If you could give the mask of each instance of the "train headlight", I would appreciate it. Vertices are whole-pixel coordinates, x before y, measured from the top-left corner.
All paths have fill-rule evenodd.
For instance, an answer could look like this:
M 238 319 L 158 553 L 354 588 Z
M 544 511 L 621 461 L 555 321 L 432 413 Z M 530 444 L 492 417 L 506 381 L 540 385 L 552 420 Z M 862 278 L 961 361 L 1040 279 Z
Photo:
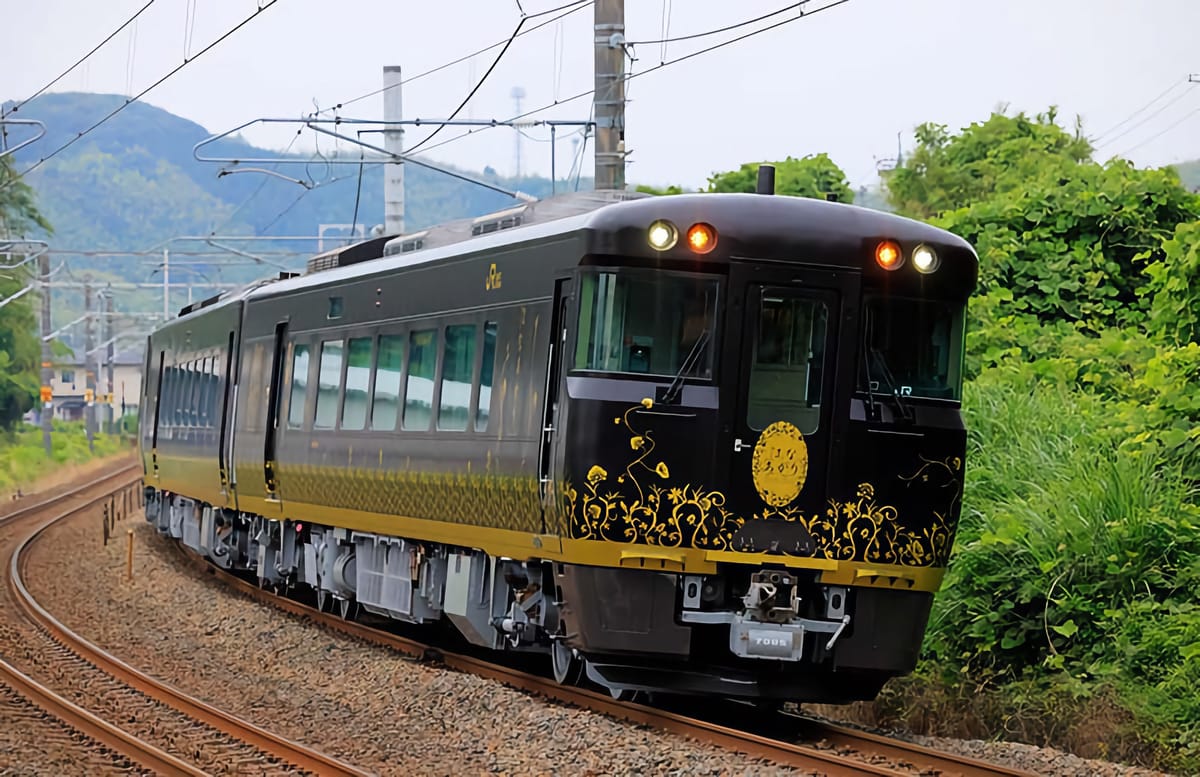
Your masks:
M 678 240 L 679 234 L 678 230 L 671 222 L 664 220 L 657 220 L 650 225 L 647 234 L 648 241 L 651 247 L 658 251 L 666 251 L 673 247 Z
M 938 269 L 940 262 L 939 257 L 933 249 L 925 245 L 919 245 L 913 252 L 912 258 L 914 266 L 920 273 L 931 273 Z
M 892 271 L 898 269 L 903 263 L 903 255 L 899 246 L 896 242 L 889 240 L 885 240 L 877 245 L 875 252 L 875 257 L 878 265 L 885 270 Z
M 717 241 L 717 234 L 715 228 L 708 224 L 700 222 L 692 225 L 687 232 L 687 242 L 692 251 L 699 254 L 707 254 L 715 248 Z

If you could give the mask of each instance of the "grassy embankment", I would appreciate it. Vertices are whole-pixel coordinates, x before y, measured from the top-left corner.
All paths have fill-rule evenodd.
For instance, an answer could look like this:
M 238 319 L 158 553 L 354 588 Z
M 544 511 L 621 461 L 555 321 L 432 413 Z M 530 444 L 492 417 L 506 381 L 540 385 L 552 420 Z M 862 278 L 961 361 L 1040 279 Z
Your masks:
M 53 456 L 47 457 L 44 452 L 41 428 L 23 424 L 12 431 L 0 434 L 0 495 L 7 499 L 19 491 L 30 492 L 37 482 L 66 466 L 85 464 L 92 461 L 116 455 L 128 449 L 119 436 L 97 434 L 94 439 L 94 452 L 88 450 L 86 433 L 82 422 L 70 423 L 55 420 L 52 435 Z

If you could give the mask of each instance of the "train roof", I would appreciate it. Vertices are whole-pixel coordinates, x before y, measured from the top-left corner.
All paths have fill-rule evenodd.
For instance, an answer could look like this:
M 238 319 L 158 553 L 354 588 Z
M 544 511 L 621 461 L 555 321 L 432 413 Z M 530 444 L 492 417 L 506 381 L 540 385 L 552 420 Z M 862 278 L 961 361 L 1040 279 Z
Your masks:
M 246 299 L 255 299 L 335 285 L 474 254 L 571 237 L 580 238 L 580 260 L 596 255 L 709 264 L 727 263 L 731 258 L 811 263 L 857 271 L 862 269 L 863 250 L 886 238 L 910 248 L 921 243 L 933 244 L 942 254 L 955 254 L 955 263 L 966 262 L 973 278 L 977 268 L 977 257 L 968 242 L 945 230 L 897 215 L 846 204 L 779 195 L 716 193 L 649 196 L 626 192 L 588 192 L 588 196 L 546 200 L 471 219 L 463 219 L 407 235 L 372 239 L 339 250 L 353 256 L 353 261 L 297 277 L 262 284 L 245 292 Z M 719 240 L 713 252 L 699 257 L 681 243 L 663 253 L 650 248 L 646 239 L 648 227 L 656 220 L 669 219 L 682 230 L 699 221 L 714 226 Z M 336 262 L 337 250 L 319 256 L 324 267 Z M 382 245 L 385 255 L 376 254 Z

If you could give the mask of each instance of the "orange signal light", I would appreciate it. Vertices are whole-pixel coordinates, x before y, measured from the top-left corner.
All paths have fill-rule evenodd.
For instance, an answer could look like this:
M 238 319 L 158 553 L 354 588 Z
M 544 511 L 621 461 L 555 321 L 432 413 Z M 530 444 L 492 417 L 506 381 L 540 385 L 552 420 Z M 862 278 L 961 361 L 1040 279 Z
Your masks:
M 903 255 L 899 246 L 896 242 L 889 240 L 885 240 L 878 244 L 875 251 L 875 258 L 880 267 L 889 271 L 897 269 L 903 264 Z
M 688 229 L 686 237 L 689 248 L 694 252 L 700 254 L 707 254 L 715 248 L 717 241 L 717 234 L 715 228 L 708 224 L 702 222 L 694 224 Z

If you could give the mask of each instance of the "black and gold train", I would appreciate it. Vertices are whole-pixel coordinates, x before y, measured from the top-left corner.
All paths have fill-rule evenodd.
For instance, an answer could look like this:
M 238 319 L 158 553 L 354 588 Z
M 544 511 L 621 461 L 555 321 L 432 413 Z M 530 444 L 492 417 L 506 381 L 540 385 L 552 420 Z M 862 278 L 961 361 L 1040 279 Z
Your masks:
M 359 608 L 416 624 L 447 620 L 469 641 L 494 650 L 544 651 L 562 683 L 586 676 L 619 694 L 643 690 L 830 701 L 872 698 L 888 678 L 912 669 L 960 517 L 965 433 L 960 413 L 965 307 L 978 273 L 976 256 L 964 241 L 928 225 L 851 206 L 764 194 L 645 197 L 624 193 L 591 193 L 550 200 L 413 234 L 373 240 L 313 258 L 307 272 L 192 305 L 149 338 L 141 429 L 148 519 L 218 565 L 255 573 L 265 585 L 312 587 L 320 604 L 352 617 Z

